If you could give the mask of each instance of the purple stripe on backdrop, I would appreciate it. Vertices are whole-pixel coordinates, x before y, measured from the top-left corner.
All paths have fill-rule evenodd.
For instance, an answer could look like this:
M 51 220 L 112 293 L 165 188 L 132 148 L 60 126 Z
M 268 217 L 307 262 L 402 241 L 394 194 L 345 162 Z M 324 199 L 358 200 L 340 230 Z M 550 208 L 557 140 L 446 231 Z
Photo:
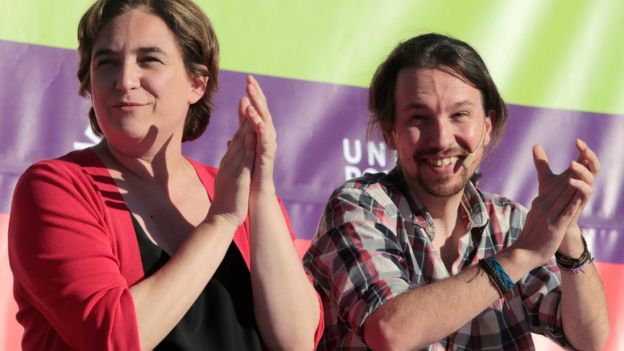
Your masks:
M 366 144 L 366 89 L 269 77 L 259 77 L 270 103 L 278 133 L 279 153 L 276 168 L 276 183 L 291 216 L 295 230 L 303 238 L 311 238 L 324 203 L 332 190 L 347 177 L 369 168 L 380 170 L 390 168 L 389 153 L 380 152 L 378 146 Z M 621 160 L 612 150 L 620 150 L 624 144 L 617 136 L 624 135 L 624 118 L 617 116 L 516 106 L 510 106 L 510 121 L 504 141 L 497 152 L 489 157 L 483 167 L 484 175 L 480 185 L 489 191 L 504 194 L 527 205 L 537 192 L 530 148 L 535 142 L 544 144 L 556 171 L 562 170 L 575 155 L 572 139 L 577 135 L 585 139 L 598 153 L 604 166 L 596 187 L 594 198 L 582 220 L 590 242 L 601 261 L 624 263 L 624 255 L 615 249 L 624 245 L 624 222 L 615 217 L 624 210 L 623 190 L 619 184 L 624 172 Z M 0 153 L 0 212 L 8 212 L 11 190 L 18 174 L 29 164 L 39 159 L 57 157 L 72 149 L 75 142 L 90 142 L 86 135 L 88 102 L 77 96 L 78 84 L 75 77 L 77 57 L 74 51 L 0 41 Z M 196 160 L 216 165 L 236 127 L 236 104 L 243 91 L 245 74 L 223 71 L 220 76 L 220 91 L 216 100 L 217 107 L 208 130 L 199 140 L 185 145 L 185 152 Z

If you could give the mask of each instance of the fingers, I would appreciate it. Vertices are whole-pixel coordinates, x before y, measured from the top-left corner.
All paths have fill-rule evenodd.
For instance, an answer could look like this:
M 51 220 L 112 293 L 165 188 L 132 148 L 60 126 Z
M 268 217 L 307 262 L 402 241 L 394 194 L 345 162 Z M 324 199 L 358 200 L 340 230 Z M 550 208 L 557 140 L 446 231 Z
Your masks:
M 533 150 L 533 158 L 537 173 L 538 178 L 538 182 L 541 184 L 545 183 L 548 179 L 553 173 L 550 168 L 548 158 L 545 151 L 541 145 L 534 145 Z
M 577 215 L 580 204 L 578 199 L 584 199 L 583 195 L 579 196 L 578 192 L 585 194 L 591 193 L 591 187 L 590 185 L 593 181 L 593 175 L 587 169 L 574 160 L 566 172 L 556 175 L 551 171 L 546 153 L 541 145 L 536 145 L 533 149 L 533 156 L 538 176 L 539 183 L 539 194 L 538 199 L 541 209 L 548 219 L 551 224 L 555 224 L 563 222 L 568 223 Z M 582 179 L 573 181 L 574 177 Z
M 562 228 L 568 228 L 578 217 L 579 212 L 580 214 L 582 204 L 582 200 L 579 196 L 573 195 L 573 199 L 566 201 L 559 199 L 557 201 L 561 201 L 564 205 L 560 213 L 557 217 L 553 223 L 556 226 Z
M 569 204 L 573 201 L 576 196 L 577 189 L 569 183 L 570 178 L 560 178 L 556 184 L 552 185 L 548 192 L 545 194 L 540 194 L 539 197 L 541 200 L 544 211 L 547 211 L 550 222 L 555 223 L 560 216 L 564 213 Z
M 249 97 L 244 97 L 241 99 L 246 100 L 247 104 L 245 108 L 245 117 L 253 127 L 255 132 L 260 135 L 264 129 L 265 123 L 257 111 L 254 107 L 249 101 Z
M 256 134 L 254 139 L 260 140 L 256 137 L 264 138 L 265 124 L 255 109 L 251 104 L 248 97 L 245 96 L 240 99 L 239 104 L 239 121 L 242 125 L 244 123 L 250 126 L 254 133 Z
M 541 192 L 539 196 L 541 200 L 543 208 L 550 213 L 549 217 L 552 223 L 557 222 L 562 215 L 566 219 L 570 214 L 567 210 L 572 210 L 572 220 L 577 219 L 580 215 L 582 208 L 590 199 L 593 189 L 593 174 L 586 168 L 574 160 L 573 163 L 567 171 L 559 175 L 553 175 L 548 181 L 549 183 L 545 190 Z M 570 206 L 570 204 L 578 202 L 578 205 Z
M 580 203 L 575 193 L 577 191 L 566 182 L 561 182 L 546 195 L 539 195 L 532 203 L 529 215 L 535 223 L 532 223 L 531 227 L 545 234 L 551 233 L 547 235 L 541 235 L 533 240 L 559 240 L 566 230 L 571 224 L 579 211 Z
M 268 106 L 267 100 L 258 82 L 253 76 L 249 75 L 247 79 L 246 93 L 250 100 L 251 104 L 255 109 L 264 122 L 268 123 L 272 123 L 272 118 Z
M 239 126 L 241 126 L 246 118 L 246 111 L 248 106 L 250 106 L 250 102 L 248 98 L 249 97 L 244 96 L 239 100 L 238 109 L 238 116 Z
M 576 146 L 579 151 L 579 156 L 577 161 L 582 164 L 586 167 L 595 175 L 600 171 L 601 166 L 598 158 L 594 151 L 590 149 L 586 143 L 582 140 L 577 138 L 576 141 Z
M 256 109 L 252 104 L 250 98 L 247 96 L 243 96 L 239 101 L 238 111 L 239 121 L 240 125 L 245 121 L 249 121 L 254 128 L 255 129 L 260 125 L 264 123 L 263 119 L 259 114 Z
M 580 152 L 577 160 L 571 162 L 569 167 L 561 174 L 554 174 L 550 168 L 549 160 L 543 148 L 539 145 L 535 145 L 533 149 L 533 156 L 539 182 L 540 194 L 551 188 L 553 183 L 555 183 L 562 178 L 576 178 L 592 186 L 596 175 L 600 168 L 600 164 L 596 155 L 582 140 L 577 139 L 576 144 Z
M 254 150 L 247 148 L 248 140 L 250 137 L 250 128 L 248 123 L 243 123 L 243 125 L 239 128 L 230 141 L 228 141 L 228 147 L 226 152 L 222 159 L 220 168 L 224 167 L 228 164 L 232 164 L 234 167 L 234 169 L 237 169 L 243 164 L 246 154 L 249 154 L 248 150 Z
M 556 225 L 563 225 L 567 227 L 578 222 L 585 206 L 588 202 L 593 191 L 592 186 L 580 180 L 573 178 L 568 178 L 568 187 L 565 194 L 556 199 L 557 204 L 554 205 L 559 212 L 560 210 L 558 217 L 552 222 Z
M 545 165 L 548 161 L 542 148 L 538 146 L 534 148 L 534 157 L 538 171 L 538 177 L 541 173 L 540 184 L 540 195 L 546 195 L 543 193 L 547 192 L 549 205 L 558 210 L 561 209 L 558 220 L 577 222 L 583 209 L 592 196 L 595 177 L 600 168 L 600 164 L 597 156 L 587 145 L 584 141 L 577 139 L 576 146 L 579 151 L 579 156 L 576 160 L 571 162 L 569 167 L 562 173 L 558 175 L 553 175 L 549 168 L 547 173 Z M 561 187 L 564 182 L 566 184 L 565 189 Z
M 539 194 L 533 202 L 529 214 L 525 228 L 529 228 L 522 236 L 526 237 L 522 243 L 535 252 L 541 252 L 544 259 L 549 259 L 554 251 L 559 247 L 561 239 L 576 225 L 584 207 L 591 197 L 596 174 L 600 168 L 597 156 L 582 140 L 576 140 L 576 146 L 580 152 L 577 160 L 571 162 L 569 167 L 562 174 L 554 174 L 551 169 L 549 160 L 543 148 L 539 144 L 533 147 L 533 156 L 539 183 Z
M 272 123 L 272 118 L 268 108 L 267 101 L 262 89 L 257 81 L 252 75 L 247 76 L 246 95 L 242 97 L 239 106 L 239 114 L 248 121 L 253 128 L 256 134 L 257 146 L 257 156 L 267 156 L 273 159 L 276 147 L 276 133 Z
M 595 177 L 599 171 L 601 166 L 597 156 L 587 145 L 582 139 L 576 139 L 576 146 L 579 151 L 579 156 L 576 161 L 572 161 L 568 170 L 570 177 L 570 184 L 578 190 L 578 195 L 582 201 L 582 208 L 588 202 L 592 194 Z
M 575 188 L 577 192 L 576 196 L 582 200 L 583 205 L 589 201 L 593 192 L 593 187 L 585 182 L 581 180 L 573 178 L 572 177 L 569 181 L 571 187 Z
M 573 178 L 577 179 L 586 183 L 591 186 L 593 185 L 595 178 L 595 174 L 589 169 L 584 165 L 576 161 L 572 161 L 566 173 Z
M 541 264 L 552 257 L 558 247 L 573 219 L 579 205 L 575 200 L 575 190 L 564 181 L 554 185 L 546 195 L 542 194 L 538 195 L 533 201 L 529 210 L 523 231 L 518 240 L 514 245 L 525 248 L 531 252 L 535 253 Z
M 263 134 L 267 127 L 272 125 L 272 117 L 269 110 L 266 98 L 258 82 L 252 75 L 247 76 L 246 95 L 242 97 L 239 103 L 239 123 L 243 119 L 249 120 L 254 128 L 254 131 L 259 135 Z
M 248 122 L 244 120 L 232 138 L 228 143 L 227 151 L 221 160 L 218 172 L 215 181 L 215 196 L 210 211 L 214 214 L 221 214 L 230 219 L 237 225 L 243 222 L 247 214 L 248 200 L 251 182 L 251 177 L 255 155 L 255 134 Z

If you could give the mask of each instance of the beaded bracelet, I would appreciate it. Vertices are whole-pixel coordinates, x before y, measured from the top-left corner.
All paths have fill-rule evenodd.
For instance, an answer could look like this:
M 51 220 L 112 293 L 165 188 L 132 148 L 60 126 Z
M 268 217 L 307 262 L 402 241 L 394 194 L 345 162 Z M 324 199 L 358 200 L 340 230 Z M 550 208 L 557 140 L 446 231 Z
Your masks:
M 500 263 L 496 259 L 493 255 L 489 257 L 484 259 L 479 259 L 479 265 L 487 274 L 489 279 L 494 286 L 497 290 L 501 298 L 507 293 L 513 289 L 514 284 Z
M 586 241 L 585 241 L 584 237 L 581 237 L 583 244 L 584 250 L 580 257 L 575 259 L 563 254 L 558 251 L 555 254 L 556 262 L 559 268 L 564 271 L 574 274 L 578 274 L 580 272 L 584 272 L 585 266 L 595 261 L 591 254 L 588 250 Z

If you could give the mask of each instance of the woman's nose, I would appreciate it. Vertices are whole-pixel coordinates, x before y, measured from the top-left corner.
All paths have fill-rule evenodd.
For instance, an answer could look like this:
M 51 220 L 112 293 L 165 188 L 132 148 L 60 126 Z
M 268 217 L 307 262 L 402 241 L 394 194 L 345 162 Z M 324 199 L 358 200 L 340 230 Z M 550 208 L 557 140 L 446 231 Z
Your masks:
M 132 90 L 137 88 L 140 84 L 139 68 L 135 65 L 129 62 L 125 62 L 119 66 L 119 68 L 115 82 L 115 89 L 125 93 Z

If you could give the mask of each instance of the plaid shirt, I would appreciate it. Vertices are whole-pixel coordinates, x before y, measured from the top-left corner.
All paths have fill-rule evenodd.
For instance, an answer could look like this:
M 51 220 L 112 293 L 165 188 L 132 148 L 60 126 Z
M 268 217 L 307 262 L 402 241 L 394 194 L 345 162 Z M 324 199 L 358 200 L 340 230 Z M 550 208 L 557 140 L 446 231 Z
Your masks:
M 412 213 L 407 199 L 401 191 L 399 174 L 396 169 L 388 174 L 369 174 L 347 182 L 332 194 L 325 208 L 318 230 L 304 259 L 305 268 L 313 277 L 324 304 L 325 318 L 325 331 L 318 350 L 367 350 L 363 337 L 363 323 L 370 314 L 387 301 L 402 293 L 450 277 L 449 273 L 431 241 L 435 232 L 431 215 L 417 202 L 418 212 Z M 569 346 L 563 334 L 559 307 L 560 297 L 560 277 L 558 268 L 551 260 L 547 265 L 536 268 L 515 284 L 514 289 L 505 296 L 506 304 L 499 298 L 475 318 L 447 337 L 430 346 L 425 350 L 534 350 L 531 332 L 546 335 L 563 346 Z M 526 209 L 507 199 L 479 191 L 470 182 L 464 193 L 470 212 L 470 229 L 459 242 L 459 257 L 452 264 L 451 275 L 456 275 L 463 269 L 477 264 L 479 259 L 494 255 L 510 245 L 518 238 L 526 217 Z

